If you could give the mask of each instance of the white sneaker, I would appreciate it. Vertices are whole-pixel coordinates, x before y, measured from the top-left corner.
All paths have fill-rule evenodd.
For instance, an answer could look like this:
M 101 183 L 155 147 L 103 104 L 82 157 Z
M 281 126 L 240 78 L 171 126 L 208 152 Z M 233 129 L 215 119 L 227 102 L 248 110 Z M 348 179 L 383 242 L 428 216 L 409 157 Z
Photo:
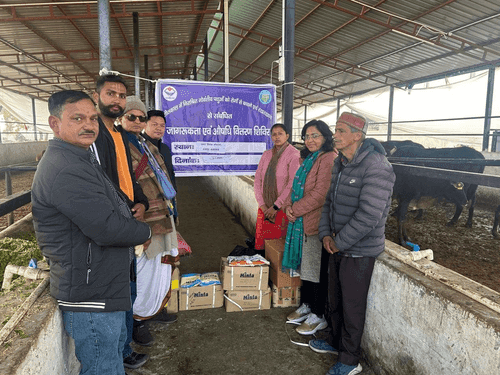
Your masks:
M 307 319 L 307 318 L 311 311 L 310 306 L 304 303 L 301 306 L 287 317 L 288 322 L 297 324 L 302 322 Z
M 312 335 L 318 331 L 327 328 L 328 325 L 324 317 L 318 317 L 315 313 L 310 313 L 307 317 L 305 321 L 298 327 L 296 329 L 297 332 L 302 335 Z

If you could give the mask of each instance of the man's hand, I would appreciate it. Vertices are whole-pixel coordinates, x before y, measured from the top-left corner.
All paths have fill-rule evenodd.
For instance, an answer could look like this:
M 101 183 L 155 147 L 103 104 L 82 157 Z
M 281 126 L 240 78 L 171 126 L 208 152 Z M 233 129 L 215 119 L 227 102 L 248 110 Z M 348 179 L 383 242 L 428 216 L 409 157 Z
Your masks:
M 134 205 L 134 206 L 131 210 L 133 214 L 133 217 L 140 221 L 144 221 L 145 206 L 141 203 L 138 203 Z
M 147 250 L 147 249 L 151 243 L 151 238 L 149 239 L 143 244 L 144 250 L 144 251 Z
M 328 253 L 333 254 L 339 251 L 336 246 L 332 236 L 325 236 L 323 239 L 323 246 Z
M 293 210 L 291 206 L 289 206 L 285 208 L 285 213 L 287 217 L 290 222 L 295 222 L 296 218 L 294 215 Z

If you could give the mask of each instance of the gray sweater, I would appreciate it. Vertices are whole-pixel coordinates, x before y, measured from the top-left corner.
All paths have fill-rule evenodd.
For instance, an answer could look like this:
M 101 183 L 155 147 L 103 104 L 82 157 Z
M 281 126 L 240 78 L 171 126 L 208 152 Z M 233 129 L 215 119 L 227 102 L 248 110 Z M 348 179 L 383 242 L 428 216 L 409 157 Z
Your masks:
M 350 163 L 340 152 L 334 164 L 331 185 L 324 204 L 319 225 L 319 236 L 320 240 L 329 235 L 335 234 L 334 239 L 336 246 L 341 252 L 356 256 L 376 257 L 384 251 L 385 237 L 385 225 L 391 202 L 392 191 L 395 180 L 395 176 L 391 164 L 386 160 L 384 148 L 376 139 L 367 138 L 362 144 Z
M 44 256 L 48 259 L 50 266 L 50 294 L 57 299 L 62 310 L 77 311 L 126 311 L 131 309 L 129 247 L 144 243 L 150 236 L 149 225 L 123 216 L 120 211 L 113 187 L 107 180 L 103 172 L 91 164 L 88 151 L 60 140 L 51 140 L 46 151 L 37 168 L 32 188 L 32 209 L 37 240 Z

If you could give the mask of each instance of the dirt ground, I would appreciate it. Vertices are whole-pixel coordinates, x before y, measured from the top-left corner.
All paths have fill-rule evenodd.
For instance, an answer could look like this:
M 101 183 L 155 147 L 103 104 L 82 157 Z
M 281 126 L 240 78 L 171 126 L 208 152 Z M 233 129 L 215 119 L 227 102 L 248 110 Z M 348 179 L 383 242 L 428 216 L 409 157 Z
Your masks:
M 428 210 L 420 221 L 415 219 L 412 213 L 407 214 L 407 221 L 406 226 L 411 242 L 418 244 L 422 250 L 432 248 L 435 262 L 459 273 L 500 293 L 500 241 L 493 238 L 491 231 L 494 215 L 494 208 L 475 207 L 472 229 L 465 226 L 469 209 L 464 210 L 457 224 L 453 227 L 447 227 L 446 223 L 451 219 L 455 211 L 455 206 L 450 204 L 441 204 Z M 397 244 L 397 220 L 393 217 L 389 217 L 386 227 L 386 238 Z
M 150 354 L 151 359 L 141 368 L 127 373 L 131 375 L 142 374 L 146 375 L 161 374 L 177 375 L 208 374 L 269 374 L 276 373 L 299 374 L 323 374 L 336 360 L 336 356 L 313 353 L 309 348 L 291 344 L 290 339 L 305 343 L 311 338 L 298 335 L 290 325 L 285 325 L 286 317 L 294 308 L 274 308 L 264 311 L 226 313 L 224 308 L 181 312 L 177 323 L 167 326 L 156 323 L 150 325 L 156 341 L 151 347 L 134 346 L 137 351 Z M 409 237 L 422 248 L 433 250 L 436 262 L 500 292 L 498 266 L 500 262 L 499 241 L 493 239 L 490 233 L 494 212 L 484 208 L 477 208 L 473 228 L 465 228 L 465 212 L 455 227 L 445 227 L 455 208 L 450 205 L 442 205 L 428 210 L 424 220 L 418 221 L 409 216 L 407 225 Z M 179 193 L 180 231 L 193 250 L 193 255 L 181 258 L 181 273 L 219 271 L 220 257 L 225 256 L 237 245 L 245 245 L 244 240 L 249 236 L 231 212 L 223 205 L 214 192 L 195 178 L 178 178 Z M 15 192 L 30 188 L 32 174 L 25 173 L 13 177 Z M 387 237 L 396 243 L 396 220 L 390 217 L 387 226 Z M 382 369 L 371 368 L 365 361 L 363 375 L 383 373 Z M 4 216 L 0 221 L 0 229 L 3 224 Z

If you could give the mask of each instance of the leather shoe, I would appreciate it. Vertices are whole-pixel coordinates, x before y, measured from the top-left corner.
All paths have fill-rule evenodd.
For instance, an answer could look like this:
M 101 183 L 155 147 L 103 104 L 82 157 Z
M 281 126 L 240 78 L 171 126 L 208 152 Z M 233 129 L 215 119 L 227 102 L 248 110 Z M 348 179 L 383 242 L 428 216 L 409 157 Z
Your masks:
M 144 346 L 149 346 L 154 342 L 154 338 L 153 337 L 150 333 L 148 328 L 146 325 L 143 321 L 135 321 L 134 319 L 134 323 L 132 337 L 133 341 L 139 345 Z
M 173 314 L 168 314 L 165 309 L 162 309 L 162 311 L 156 315 L 151 318 L 150 321 L 153 322 L 166 323 L 168 324 L 173 323 L 177 321 L 177 315 Z
M 146 363 L 149 358 L 149 355 L 145 354 L 138 353 L 134 351 L 127 357 L 123 359 L 123 363 L 125 368 L 136 369 L 140 367 Z

